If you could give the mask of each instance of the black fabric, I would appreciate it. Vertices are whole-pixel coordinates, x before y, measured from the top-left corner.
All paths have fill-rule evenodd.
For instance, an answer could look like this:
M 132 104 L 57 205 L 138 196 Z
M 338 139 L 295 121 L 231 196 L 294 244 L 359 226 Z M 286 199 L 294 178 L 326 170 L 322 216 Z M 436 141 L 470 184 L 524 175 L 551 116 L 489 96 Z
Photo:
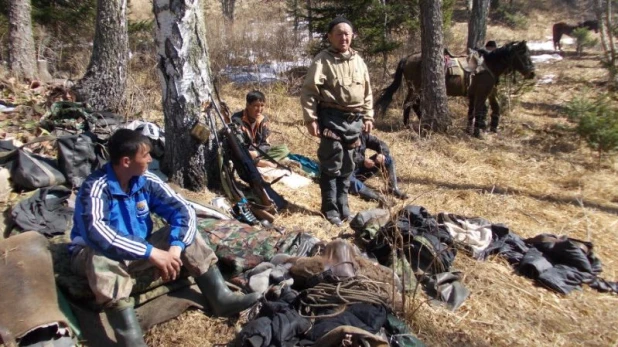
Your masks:
M 98 143 L 97 137 L 93 133 L 86 132 L 81 134 L 58 137 L 56 142 L 58 153 L 58 163 L 60 170 L 66 177 L 69 183 L 75 188 L 79 187 L 89 174 L 103 166 L 107 160 L 103 144 Z
M 13 220 L 21 229 L 37 231 L 49 237 L 63 233 L 68 229 L 73 216 L 73 209 L 67 206 L 67 200 L 71 194 L 70 190 L 61 186 L 43 188 L 37 191 L 30 197 L 21 201 L 12 209 L 11 213 Z
M 297 293 L 286 287 L 278 301 L 265 301 L 260 311 L 260 317 L 251 321 L 245 325 L 234 341 L 233 346 L 244 346 L 259 347 L 274 346 L 278 347 L 283 346 L 295 346 L 304 333 L 310 329 L 312 321 L 299 315 L 293 304 L 297 298 Z
M 559 237 L 549 234 L 541 234 L 529 239 L 524 240 L 516 234 L 510 232 L 507 227 L 499 225 L 492 225 L 493 240 L 489 247 L 482 253 L 480 259 L 486 259 L 489 255 L 496 254 L 503 256 L 513 265 L 518 273 L 535 280 L 541 285 L 558 293 L 567 294 L 576 289 L 580 289 L 582 284 L 588 284 L 591 288 L 604 292 L 611 292 L 618 293 L 618 282 L 610 282 L 598 277 L 602 270 L 602 264 L 593 251 L 593 243 L 565 237 Z
M 22 149 L 18 149 L 15 153 L 11 169 L 11 179 L 15 187 L 19 189 L 33 190 L 39 188 L 63 184 L 67 181 L 62 173 L 58 170 L 56 161 L 52 159 L 47 158 L 26 152 Z
M 520 262 L 525 254 L 528 250 L 528 247 L 525 243 L 522 238 L 515 234 L 510 232 L 509 228 L 500 224 L 492 224 L 491 228 L 492 228 L 493 239 L 489 246 L 479 254 L 478 260 L 486 260 L 491 255 L 501 255 L 511 264 L 516 264 Z
M 430 274 L 445 272 L 449 270 L 455 258 L 457 252 L 453 245 L 453 240 L 451 236 L 424 207 L 420 206 L 408 205 L 399 212 L 397 220 L 388 224 L 385 228 L 387 235 L 395 235 L 399 231 L 403 238 L 404 247 L 403 250 L 410 263 L 416 270 L 420 270 Z
M 314 322 L 313 328 L 307 334 L 307 340 L 316 341 L 327 333 L 336 328 L 344 325 L 353 326 L 367 331 L 374 334 L 378 333 L 382 327 L 386 324 L 387 318 L 387 311 L 385 307 L 377 305 L 365 304 L 355 304 L 347 307 L 345 311 L 340 314 L 330 318 L 318 319 Z

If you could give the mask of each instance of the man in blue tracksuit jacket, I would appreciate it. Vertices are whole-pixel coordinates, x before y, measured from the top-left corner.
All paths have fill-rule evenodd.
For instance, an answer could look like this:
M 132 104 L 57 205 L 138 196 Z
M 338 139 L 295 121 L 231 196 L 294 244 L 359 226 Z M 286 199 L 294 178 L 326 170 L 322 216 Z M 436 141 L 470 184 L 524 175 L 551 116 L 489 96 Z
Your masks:
M 81 186 L 77 197 L 74 218 L 74 226 L 71 232 L 71 267 L 74 272 L 87 277 L 97 303 L 103 306 L 120 345 L 131 346 L 146 346 L 130 298 L 134 278 L 139 273 L 154 266 L 164 281 L 175 280 L 184 266 L 194 278 L 214 315 L 227 316 L 240 312 L 255 303 L 259 295 L 255 293 L 243 296 L 234 295 L 227 287 L 216 265 L 217 258 L 197 231 L 195 211 L 191 205 L 155 175 L 147 171 L 148 165 L 151 161 L 149 139 L 136 130 L 120 129 L 109 140 L 110 163 L 90 175 Z M 166 220 L 170 225 L 154 233 L 150 212 L 155 213 Z

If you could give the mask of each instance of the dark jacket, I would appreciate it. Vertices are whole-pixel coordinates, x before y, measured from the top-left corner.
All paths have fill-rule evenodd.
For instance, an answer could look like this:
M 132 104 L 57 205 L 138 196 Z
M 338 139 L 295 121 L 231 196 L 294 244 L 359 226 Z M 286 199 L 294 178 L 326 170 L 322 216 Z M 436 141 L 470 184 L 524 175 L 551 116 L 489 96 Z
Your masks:
M 361 145 L 355 149 L 354 156 L 354 161 L 357 168 L 362 167 L 366 157 L 365 152 L 368 148 L 372 150 L 387 157 L 390 157 L 389 149 L 385 142 L 384 142 L 375 136 L 365 132 L 362 132 L 360 137 Z
M 264 152 L 268 152 L 271 146 L 268 140 L 270 135 L 269 120 L 267 116 L 261 116 L 257 118 L 253 127 L 244 109 L 232 115 L 232 121 L 234 123 L 240 125 L 246 136 L 253 146 L 257 147 Z

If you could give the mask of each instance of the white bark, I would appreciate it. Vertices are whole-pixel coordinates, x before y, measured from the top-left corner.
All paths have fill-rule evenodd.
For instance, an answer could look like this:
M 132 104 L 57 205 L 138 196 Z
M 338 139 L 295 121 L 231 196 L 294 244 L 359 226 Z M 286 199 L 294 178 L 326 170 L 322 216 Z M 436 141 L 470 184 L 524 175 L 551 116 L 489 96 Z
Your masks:
M 201 5 L 199 0 L 153 0 L 153 8 L 157 27 L 156 40 L 159 62 L 159 68 L 162 90 L 162 98 L 165 120 L 166 148 L 163 166 L 171 180 L 182 187 L 197 190 L 205 187 L 205 148 L 190 136 L 191 127 L 198 121 L 202 104 L 208 101 L 212 85 L 206 36 L 205 22 Z

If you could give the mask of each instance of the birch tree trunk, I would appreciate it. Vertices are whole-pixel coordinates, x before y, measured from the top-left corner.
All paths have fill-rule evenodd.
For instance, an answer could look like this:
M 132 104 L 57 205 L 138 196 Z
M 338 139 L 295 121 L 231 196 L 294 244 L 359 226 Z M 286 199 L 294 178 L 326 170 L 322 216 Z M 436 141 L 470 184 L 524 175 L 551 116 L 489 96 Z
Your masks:
M 467 48 L 483 47 L 485 41 L 486 31 L 486 25 L 489 7 L 489 0 L 472 0 L 473 3 L 470 17 L 468 25 L 468 33 Z
M 182 187 L 196 191 L 204 188 L 206 184 L 206 162 L 205 158 L 206 148 L 191 137 L 190 130 L 199 119 L 202 103 L 209 101 L 209 91 L 213 90 L 206 37 L 205 22 L 200 0 L 153 0 L 156 26 L 156 40 L 162 89 L 162 98 L 165 121 L 166 145 L 163 166 L 171 181 Z M 213 161 L 210 165 L 217 165 Z
M 441 6 L 441 1 L 425 0 L 420 0 L 421 34 L 422 57 L 421 64 L 421 83 L 422 87 L 421 98 L 421 126 L 425 129 L 429 128 L 435 131 L 441 132 L 445 132 L 451 124 L 448 108 L 445 81 L 445 73 L 443 49 L 442 11 Z
M 126 13 L 127 9 L 127 0 L 98 0 L 97 7 L 97 16 L 91 60 L 84 76 L 79 80 L 74 88 L 77 100 L 87 102 L 95 110 L 105 110 L 118 111 L 122 104 L 126 86 L 128 58 L 128 37 Z
M 21 78 L 31 79 L 37 76 L 37 71 L 35 47 L 32 33 L 31 14 L 31 0 L 9 0 L 9 50 L 8 55 L 9 69 L 16 77 Z

